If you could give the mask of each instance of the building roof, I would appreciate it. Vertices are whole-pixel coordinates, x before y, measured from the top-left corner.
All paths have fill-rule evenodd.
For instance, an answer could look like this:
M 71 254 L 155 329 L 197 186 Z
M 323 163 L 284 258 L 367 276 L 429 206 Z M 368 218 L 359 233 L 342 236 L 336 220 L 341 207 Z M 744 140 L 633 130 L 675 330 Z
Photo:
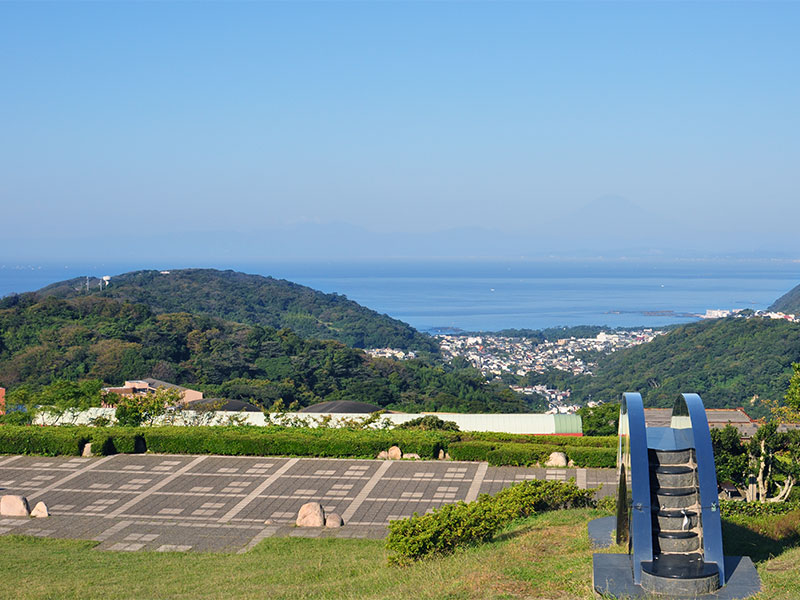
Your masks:
M 338 414 L 345 413 L 370 414 L 382 410 L 381 407 L 366 403 L 340 400 L 320 403 L 301 409 L 301 413 L 336 413 Z
M 210 409 L 222 411 L 230 411 L 261 412 L 260 408 L 250 403 L 239 400 L 231 400 L 210 398 L 191 401 L 186 403 L 186 408 L 193 409 L 206 410 Z
M 710 428 L 723 428 L 729 424 L 735 427 L 744 438 L 750 438 L 754 435 L 758 428 L 758 423 L 751 418 L 742 408 L 737 408 L 733 409 L 706 409 L 706 414 Z M 672 409 L 668 408 L 644 408 L 645 418 L 647 427 L 669 427 L 671 423 Z
M 147 378 L 136 381 L 142 381 L 146 383 L 151 387 L 156 389 L 162 387 L 168 389 L 187 390 L 188 388 L 160 380 L 155 379 L 151 378 Z

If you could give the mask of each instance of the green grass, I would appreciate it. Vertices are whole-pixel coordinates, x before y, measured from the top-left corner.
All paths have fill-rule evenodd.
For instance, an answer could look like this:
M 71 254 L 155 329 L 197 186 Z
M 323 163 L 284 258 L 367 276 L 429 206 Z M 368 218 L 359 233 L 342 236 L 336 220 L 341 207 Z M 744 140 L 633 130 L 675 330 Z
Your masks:
M 591 598 L 592 552 L 585 527 L 589 519 L 606 514 L 587 508 L 543 513 L 512 526 L 491 543 L 461 551 L 449 556 L 417 563 L 409 567 L 388 567 L 383 540 L 268 538 L 246 554 L 111 552 L 93 550 L 95 542 L 12 536 L 0 537 L 0 598 L 19 599 L 158 599 L 221 598 L 266 599 L 437 599 L 452 600 L 538 598 L 542 599 Z M 726 553 L 741 553 L 751 549 L 764 582 L 764 592 L 757 597 L 761 600 L 800 598 L 800 547 L 795 547 L 800 513 L 790 518 L 763 518 L 749 526 L 725 522 Z

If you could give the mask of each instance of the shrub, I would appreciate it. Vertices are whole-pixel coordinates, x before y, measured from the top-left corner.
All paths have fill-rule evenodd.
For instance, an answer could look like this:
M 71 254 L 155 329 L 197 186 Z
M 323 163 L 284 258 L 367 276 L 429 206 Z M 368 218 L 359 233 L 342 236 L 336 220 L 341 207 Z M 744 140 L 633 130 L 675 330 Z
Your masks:
M 507 443 L 500 445 L 488 453 L 487 458 L 490 465 L 497 466 L 527 466 L 537 464 L 545 465 L 551 453 L 561 449 L 557 446 L 530 444 Z
M 484 441 L 451 442 L 448 451 L 452 459 L 468 461 L 485 461 L 494 466 L 526 466 L 537 464 L 544 465 L 552 452 L 563 451 L 576 467 L 587 468 L 616 468 L 616 462 L 617 450 L 605 447 L 580 447 L 553 445 L 541 443 L 503 443 Z M 577 440 L 582 438 L 569 438 Z
M 146 444 L 141 430 L 133 428 L 113 427 L 115 428 L 98 428 L 92 432 L 91 440 L 92 446 L 92 453 L 100 455 L 109 455 L 121 453 L 142 453 L 146 451 Z
M 573 461 L 577 467 L 592 468 L 615 468 L 617 464 L 617 453 L 616 449 L 604 448 L 580 447 L 573 447 L 569 446 L 564 449 L 569 459 Z
M 372 457 L 396 444 L 406 453 L 415 453 L 426 458 L 435 458 L 447 441 L 435 432 L 407 431 L 360 430 L 269 427 L 262 428 L 190 427 L 154 427 L 141 430 L 148 449 L 153 452 L 237 455 L 280 455 L 303 456 L 356 457 Z
M 386 544 L 391 553 L 389 563 L 404 564 L 433 555 L 447 554 L 461 547 L 489 540 L 504 527 L 516 519 L 523 518 L 542 511 L 571 507 L 589 506 L 593 504 L 592 491 L 578 489 L 573 482 L 538 481 L 532 480 L 517 484 L 503 490 L 494 496 L 482 495 L 476 502 L 445 505 L 423 516 L 416 513 L 411 517 L 391 522 Z
M 448 448 L 448 452 L 453 460 L 472 461 L 487 461 L 489 452 L 495 449 L 496 444 L 489 442 L 468 442 L 454 442 L 449 444 Z
M 3 425 L 0 429 L 0 454 L 31 454 L 51 456 L 62 455 L 80 455 L 86 442 L 91 438 L 91 430 L 83 427 L 50 427 Z
M 459 441 L 506 442 L 546 445 L 584 447 L 617 448 L 618 436 L 589 437 L 583 436 L 515 434 L 499 432 L 464 432 L 459 435 Z
M 416 418 L 401 424 L 395 428 L 398 429 L 438 430 L 453 431 L 459 431 L 458 425 L 452 421 L 445 421 L 434 415 L 428 415 Z
M 800 503 L 796 502 L 770 502 L 766 503 L 723 500 L 720 503 L 720 513 L 722 517 L 736 518 L 737 517 L 754 517 L 778 515 L 800 510 Z

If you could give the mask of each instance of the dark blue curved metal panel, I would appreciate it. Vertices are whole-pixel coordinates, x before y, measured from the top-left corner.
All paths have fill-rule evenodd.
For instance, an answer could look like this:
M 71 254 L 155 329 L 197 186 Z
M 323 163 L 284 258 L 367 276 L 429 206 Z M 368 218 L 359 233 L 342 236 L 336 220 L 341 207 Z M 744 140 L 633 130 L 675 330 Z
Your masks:
M 713 450 L 706 413 L 700 396 L 696 394 L 683 394 L 676 401 L 673 409 L 671 426 L 675 429 L 684 429 L 691 428 L 696 458 L 700 498 L 703 538 L 704 560 L 708 563 L 715 563 L 719 571 L 721 584 L 725 584 L 724 560 L 716 474 Z
M 630 481 L 632 505 L 630 524 L 631 528 L 631 547 L 634 583 L 641 584 L 641 562 L 653 560 L 651 500 L 648 447 L 644 411 L 641 395 L 637 393 L 624 393 L 622 401 L 627 420 L 630 449 Z

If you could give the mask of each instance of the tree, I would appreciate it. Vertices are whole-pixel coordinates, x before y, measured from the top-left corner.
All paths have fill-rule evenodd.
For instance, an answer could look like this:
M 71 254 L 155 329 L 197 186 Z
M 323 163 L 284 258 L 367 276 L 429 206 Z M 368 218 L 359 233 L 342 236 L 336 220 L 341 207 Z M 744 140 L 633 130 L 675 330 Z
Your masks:
M 792 363 L 793 374 L 790 379 L 789 386 L 786 394 L 784 397 L 785 405 L 797 415 L 800 415 L 800 363 Z
M 115 402 L 116 410 L 115 415 L 119 425 L 135 427 L 143 425 L 153 425 L 156 419 L 165 414 L 168 408 L 177 405 L 181 400 L 181 394 L 179 390 L 160 387 L 154 393 L 120 396 Z
M 729 481 L 737 485 L 745 485 L 747 481 L 748 469 L 748 450 L 742 443 L 739 431 L 729 423 L 724 429 L 711 429 L 711 438 L 718 481 L 722 482 Z
M 616 435 L 618 432 L 618 428 L 620 405 L 616 403 L 607 403 L 592 407 L 582 407 L 576 412 L 582 419 L 583 435 L 598 436 Z
M 800 468 L 797 463 L 800 458 L 800 433 L 796 431 L 786 432 L 778 432 L 778 422 L 773 420 L 760 427 L 748 445 L 748 453 L 752 472 L 756 473 L 756 491 L 754 496 L 748 491 L 747 501 L 772 502 L 781 502 L 787 499 L 800 475 Z

